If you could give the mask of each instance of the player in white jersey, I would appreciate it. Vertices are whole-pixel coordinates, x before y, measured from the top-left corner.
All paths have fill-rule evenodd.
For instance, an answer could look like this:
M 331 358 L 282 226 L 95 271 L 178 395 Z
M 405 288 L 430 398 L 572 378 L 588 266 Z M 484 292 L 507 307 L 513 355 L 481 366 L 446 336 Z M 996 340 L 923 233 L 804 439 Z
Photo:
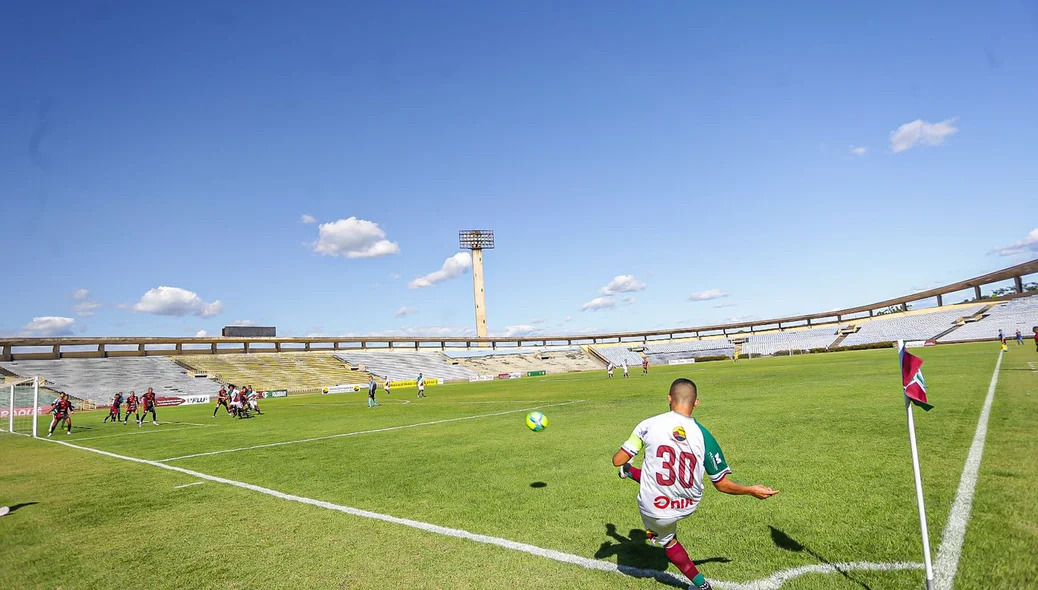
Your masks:
M 629 370 L 627 362 L 625 358 L 622 362 L 623 377 L 625 378 L 629 378 Z
M 608 362 L 607 365 L 606 370 L 607 368 L 607 374 L 608 378 L 612 378 L 613 376 L 613 370 L 614 366 L 612 362 Z
M 418 396 L 416 397 L 422 398 L 426 397 L 425 394 L 425 379 L 422 373 L 420 373 L 417 380 Z
M 677 523 L 695 512 L 703 495 L 703 475 L 708 475 L 715 488 L 724 493 L 736 495 L 750 495 L 764 500 L 778 492 L 766 486 L 746 486 L 733 482 L 727 477 L 731 472 L 717 443 L 710 433 L 690 415 L 698 405 L 697 388 L 691 380 L 680 378 L 672 383 L 667 398 L 672 411 L 646 419 L 638 424 L 631 436 L 613 457 L 613 465 L 620 468 L 620 477 L 632 479 L 639 483 L 638 505 L 649 541 L 656 546 L 663 547 L 669 560 L 693 582 L 688 590 L 709 590 L 711 586 L 698 570 L 676 537 Z M 640 470 L 628 462 L 644 449 L 645 453 Z

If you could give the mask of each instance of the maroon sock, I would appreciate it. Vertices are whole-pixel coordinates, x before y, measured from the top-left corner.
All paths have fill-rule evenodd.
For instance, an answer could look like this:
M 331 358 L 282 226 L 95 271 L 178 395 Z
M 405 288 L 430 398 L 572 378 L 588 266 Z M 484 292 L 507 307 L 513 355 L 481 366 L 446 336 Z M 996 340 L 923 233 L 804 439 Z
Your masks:
M 629 466 L 629 475 L 632 480 L 636 482 L 640 483 L 642 469 L 633 466 Z
M 693 580 L 699 573 L 698 569 L 689 557 L 686 551 L 683 547 L 680 542 L 676 542 L 665 550 L 666 556 L 689 580 Z

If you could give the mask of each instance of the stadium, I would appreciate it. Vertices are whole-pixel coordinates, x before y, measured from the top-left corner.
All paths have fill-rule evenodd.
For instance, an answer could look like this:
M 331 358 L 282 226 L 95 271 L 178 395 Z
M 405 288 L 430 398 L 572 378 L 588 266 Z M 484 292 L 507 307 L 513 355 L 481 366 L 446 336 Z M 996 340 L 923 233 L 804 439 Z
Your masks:
M 1028 587 L 1036 570 L 1027 522 L 1034 522 L 1033 400 L 1029 398 L 1038 360 L 1038 292 L 1027 277 L 1038 272 L 1034 261 L 922 292 L 842 310 L 752 322 L 627 333 L 507 338 L 280 338 L 274 337 L 1 339 L 5 429 L 27 437 L 3 437 L 5 493 L 30 516 L 4 535 L 14 567 L 4 568 L 4 587 L 51 586 L 55 559 L 78 572 L 76 582 L 61 587 L 135 585 L 133 577 L 117 582 L 124 548 L 163 556 L 148 587 L 384 587 L 389 584 L 460 588 L 498 588 L 497 577 L 551 579 L 550 587 L 684 587 L 687 583 L 633 521 L 601 509 L 623 504 L 626 492 L 602 460 L 631 425 L 625 416 L 649 413 L 660 403 L 655 391 L 677 376 L 692 376 L 711 403 L 701 411 L 738 465 L 784 492 L 773 501 L 748 511 L 721 498 L 695 515 L 705 523 L 690 529 L 697 563 L 705 565 L 716 588 L 916 587 L 922 566 L 912 510 L 912 488 L 897 401 L 894 342 L 903 341 L 927 361 L 930 389 L 949 418 L 918 421 L 927 497 L 937 579 L 945 587 Z M 115 391 L 141 390 L 157 388 L 160 419 L 149 429 L 111 430 L 99 424 Z M 233 383 L 254 385 L 266 411 L 254 420 L 213 422 L 217 392 Z M 41 438 L 51 418 L 48 400 L 67 393 L 80 409 L 74 433 L 57 439 Z M 229 549 L 270 563 L 262 568 L 209 568 L 201 566 Z M 538 409 L 551 417 L 551 429 L 523 436 L 522 415 Z M 366 414 L 359 399 L 376 379 L 384 413 Z M 1003 353 L 998 334 L 1027 330 L 1028 341 Z M 433 386 L 426 399 L 413 399 L 419 373 Z M 388 561 L 371 545 L 409 556 L 406 564 Z M 980 571 L 961 555 L 989 554 Z M 53 537 L 79 549 L 52 554 Z M 752 430 L 755 444 L 740 443 L 733 433 Z M 635 376 L 609 380 L 614 366 Z M 719 529 L 738 534 L 716 538 L 702 531 Z M 967 302 L 944 305 L 966 292 Z M 333 553 L 337 567 L 321 567 Z
M 1038 588 L 1038 234 L 1033 131 L 1038 129 L 1038 39 L 1034 4 L 891 3 L 355 2 L 79 2 L 0 3 L 4 90 L 0 95 L 0 216 L 6 229 L 0 307 L 0 589 L 222 589 L 1020 590 Z

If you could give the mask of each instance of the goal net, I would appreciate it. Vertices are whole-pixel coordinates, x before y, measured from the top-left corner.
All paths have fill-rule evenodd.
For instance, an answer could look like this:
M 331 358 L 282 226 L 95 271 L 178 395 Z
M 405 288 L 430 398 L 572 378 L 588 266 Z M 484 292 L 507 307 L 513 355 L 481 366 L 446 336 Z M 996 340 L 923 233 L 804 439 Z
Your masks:
M 0 385 L 0 431 L 33 436 L 37 436 L 39 415 L 46 415 L 50 408 L 40 407 L 40 378 L 6 377 Z

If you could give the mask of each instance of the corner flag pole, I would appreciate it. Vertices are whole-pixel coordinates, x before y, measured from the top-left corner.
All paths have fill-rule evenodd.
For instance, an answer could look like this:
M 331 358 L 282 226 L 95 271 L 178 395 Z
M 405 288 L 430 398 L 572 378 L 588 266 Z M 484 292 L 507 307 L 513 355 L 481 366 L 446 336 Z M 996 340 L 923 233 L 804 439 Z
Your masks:
M 933 590 L 934 584 L 927 522 L 925 510 L 920 468 L 912 407 L 912 403 L 906 394 L 904 397 L 914 476 L 918 512 L 919 516 L 926 578 L 926 590 Z M 899 352 L 904 348 L 904 342 L 900 339 L 897 344 Z

